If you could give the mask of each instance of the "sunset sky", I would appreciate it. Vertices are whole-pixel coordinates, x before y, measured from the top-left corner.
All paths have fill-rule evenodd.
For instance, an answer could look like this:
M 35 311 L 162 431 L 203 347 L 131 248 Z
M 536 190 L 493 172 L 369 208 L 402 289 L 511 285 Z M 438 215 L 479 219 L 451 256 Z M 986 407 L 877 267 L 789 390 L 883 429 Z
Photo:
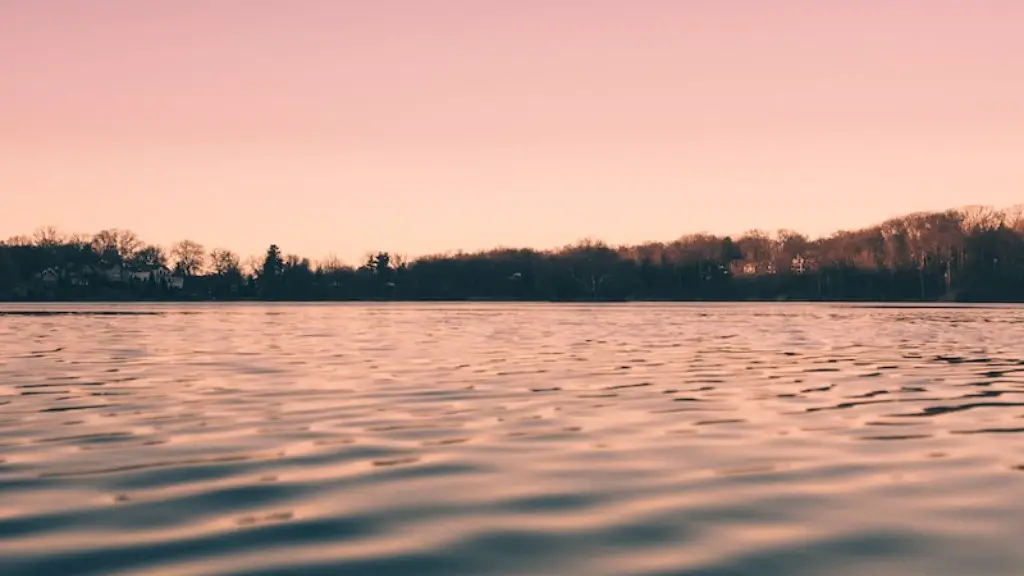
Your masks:
M 738 234 L 750 228 L 792 228 L 813 235 L 870 224 L 906 212 L 980 204 L 1002 207 L 1024 201 L 1024 0 L 0 0 L 0 238 L 29 232 L 45 223 L 81 233 L 122 226 L 162 245 L 186 238 L 252 255 L 277 242 L 283 250 L 318 258 L 334 253 L 352 263 L 371 249 L 411 254 L 508 245 L 548 248 L 591 235 L 614 243 L 672 239 L 691 231 Z

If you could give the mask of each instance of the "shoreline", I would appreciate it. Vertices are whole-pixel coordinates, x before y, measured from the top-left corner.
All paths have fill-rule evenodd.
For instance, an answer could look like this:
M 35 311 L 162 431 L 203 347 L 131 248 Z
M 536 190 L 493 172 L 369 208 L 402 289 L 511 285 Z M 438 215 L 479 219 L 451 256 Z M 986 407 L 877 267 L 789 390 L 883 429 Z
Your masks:
M 587 305 L 659 304 L 698 305 L 771 304 L 775 305 L 798 304 L 839 304 L 862 308 L 936 308 L 934 309 L 991 306 L 1024 306 L 1023 300 L 976 300 L 948 301 L 836 299 L 713 299 L 698 300 L 672 299 L 563 299 L 559 300 L 547 299 L 455 298 L 449 299 L 234 299 L 28 299 L 16 300 L 0 299 L 0 306 L 63 305 L 95 305 L 182 304 L 225 305 L 242 304 L 469 304 L 564 304 Z

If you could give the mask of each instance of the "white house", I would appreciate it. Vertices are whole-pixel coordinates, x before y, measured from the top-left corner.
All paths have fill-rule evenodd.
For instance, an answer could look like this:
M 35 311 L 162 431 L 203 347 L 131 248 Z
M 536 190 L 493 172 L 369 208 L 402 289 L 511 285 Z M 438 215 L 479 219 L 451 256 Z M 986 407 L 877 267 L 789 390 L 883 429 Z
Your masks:
M 152 281 L 158 284 L 164 284 L 173 289 L 182 289 L 184 286 L 184 277 L 172 273 L 167 267 L 162 267 L 146 270 L 134 271 L 130 272 L 130 276 L 133 280 L 141 282 L 148 282 Z

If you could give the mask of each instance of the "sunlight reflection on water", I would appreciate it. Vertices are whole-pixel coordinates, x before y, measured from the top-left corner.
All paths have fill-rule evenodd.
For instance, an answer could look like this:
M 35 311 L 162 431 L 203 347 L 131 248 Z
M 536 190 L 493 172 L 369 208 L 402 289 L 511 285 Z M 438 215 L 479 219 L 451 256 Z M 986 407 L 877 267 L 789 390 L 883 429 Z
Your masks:
M 0 314 L 0 574 L 121 574 L 163 571 L 176 574 L 759 574 L 1022 574 L 1024 554 L 1015 537 L 1024 530 L 1024 417 L 1024 309 L 1012 307 L 899 308 L 814 305 L 379 305 L 5 306 Z

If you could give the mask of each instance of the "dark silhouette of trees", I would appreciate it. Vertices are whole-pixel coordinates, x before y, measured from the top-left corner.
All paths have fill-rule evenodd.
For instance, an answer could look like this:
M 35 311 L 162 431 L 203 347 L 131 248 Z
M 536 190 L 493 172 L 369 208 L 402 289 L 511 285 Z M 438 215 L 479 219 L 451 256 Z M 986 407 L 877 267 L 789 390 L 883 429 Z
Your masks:
M 55 226 L 44 226 L 37 229 L 33 234 L 32 240 L 36 246 L 53 248 L 66 242 L 64 236 Z
M 281 276 L 283 296 L 289 299 L 306 300 L 314 299 L 315 273 L 309 259 L 290 254 L 285 257 Z
M 689 234 L 673 241 L 617 247 L 589 239 L 552 251 L 503 248 L 480 252 L 423 256 L 412 260 L 382 250 L 368 255 L 360 266 L 351 267 L 332 257 L 316 263 L 296 255 L 285 255 L 276 244 L 243 267 L 238 255 L 221 248 L 208 253 L 195 241 L 178 242 L 170 251 L 175 271 L 168 270 L 168 255 L 159 246 L 146 245 L 131 231 L 110 228 L 90 237 L 67 235 L 50 226 L 0 243 L 0 300 L 137 300 L 141 299 L 292 300 L 461 300 L 472 299 L 582 301 L 645 300 L 690 300 L 1024 301 L 1024 206 L 999 211 L 972 205 L 959 210 L 911 214 L 859 230 L 840 231 L 816 240 L 786 229 L 775 233 L 753 230 L 736 239 L 705 234 Z
M 92 240 L 93 249 L 99 256 L 102 262 L 109 266 L 118 266 L 130 261 L 133 255 L 142 247 L 143 243 L 134 232 L 115 228 L 104 230 L 96 234 Z
M 225 249 L 214 249 L 210 256 L 212 271 L 214 275 L 221 277 L 241 279 L 242 273 L 239 257 L 235 253 Z
M 162 248 L 154 245 L 148 245 L 141 249 L 133 255 L 130 264 L 133 269 L 141 271 L 148 271 L 158 269 L 162 269 L 167 267 L 167 257 Z
M 171 254 L 175 260 L 175 270 L 185 277 L 195 276 L 202 272 L 205 266 L 206 260 L 206 252 L 204 247 L 199 243 L 189 240 L 183 240 L 174 244 L 171 249 Z
M 261 277 L 272 278 L 283 274 L 285 264 L 279 249 L 276 245 L 271 245 L 268 249 L 267 253 L 262 265 L 261 272 Z
M 283 293 L 282 287 L 285 268 L 285 262 L 277 245 L 271 245 L 268 249 L 265 257 L 260 265 L 255 271 L 255 283 L 258 288 L 258 292 L 261 297 L 267 299 L 276 299 L 282 297 Z
M 207 280 L 210 297 L 219 300 L 237 298 L 245 283 L 243 273 L 238 255 L 226 249 L 214 249 L 210 254 L 210 261 L 211 273 Z

